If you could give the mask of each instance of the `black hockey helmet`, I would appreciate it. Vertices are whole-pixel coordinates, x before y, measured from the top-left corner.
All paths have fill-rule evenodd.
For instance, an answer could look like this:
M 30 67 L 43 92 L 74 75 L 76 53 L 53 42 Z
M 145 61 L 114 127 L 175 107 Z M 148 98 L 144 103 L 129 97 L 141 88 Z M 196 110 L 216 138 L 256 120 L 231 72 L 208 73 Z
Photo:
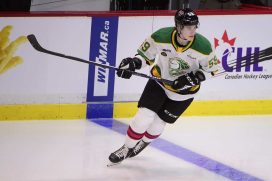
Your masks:
M 184 9 L 180 9 L 176 11 L 175 16 L 175 23 L 176 27 L 179 25 L 183 26 L 181 27 L 188 25 L 198 25 L 199 23 L 198 17 L 196 13 L 191 9 L 190 8 L 186 8 Z

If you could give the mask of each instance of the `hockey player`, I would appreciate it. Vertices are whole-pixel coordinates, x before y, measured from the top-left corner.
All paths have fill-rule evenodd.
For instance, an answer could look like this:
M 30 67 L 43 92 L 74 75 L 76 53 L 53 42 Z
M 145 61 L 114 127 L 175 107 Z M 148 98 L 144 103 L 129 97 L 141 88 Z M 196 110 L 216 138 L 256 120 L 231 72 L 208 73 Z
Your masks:
M 168 27 L 160 29 L 147 38 L 138 49 L 138 53 L 134 58 L 124 58 L 118 67 L 122 69 L 117 72 L 117 76 L 128 79 L 133 75 L 126 70 L 134 71 L 142 68 L 148 65 L 151 67 L 150 71 L 153 76 L 166 79 L 172 80 L 174 84 L 170 85 L 152 80 L 148 81 L 138 103 L 138 112 L 131 121 L 128 128 L 124 145 L 116 151 L 110 154 L 109 159 L 112 163 L 118 163 L 126 158 L 135 156 L 138 154 L 155 139 L 159 137 L 162 133 L 166 124 L 173 124 L 188 107 L 193 100 L 195 95 L 199 91 L 201 82 L 211 77 L 217 69 L 218 60 L 213 51 L 210 43 L 205 37 L 195 32 L 200 23 L 198 17 L 193 10 L 186 8 L 177 11 L 175 15 L 175 27 Z

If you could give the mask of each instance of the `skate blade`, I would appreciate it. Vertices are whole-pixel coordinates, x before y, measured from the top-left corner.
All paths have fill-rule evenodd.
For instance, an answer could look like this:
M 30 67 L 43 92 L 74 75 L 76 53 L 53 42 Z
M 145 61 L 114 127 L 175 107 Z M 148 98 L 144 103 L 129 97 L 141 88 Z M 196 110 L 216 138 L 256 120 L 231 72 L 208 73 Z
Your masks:
M 107 164 L 107 167 L 110 167 L 120 164 L 121 162 L 116 163 L 110 162 L 111 163 Z

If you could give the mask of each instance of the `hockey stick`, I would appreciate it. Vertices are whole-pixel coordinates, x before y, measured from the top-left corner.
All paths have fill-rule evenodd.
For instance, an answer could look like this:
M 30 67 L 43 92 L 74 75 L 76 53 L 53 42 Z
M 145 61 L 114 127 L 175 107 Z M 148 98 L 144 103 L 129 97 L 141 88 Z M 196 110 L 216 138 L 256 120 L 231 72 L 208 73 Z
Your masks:
M 33 48 L 40 52 L 47 53 L 45 54 L 50 54 L 55 56 L 62 57 L 68 59 L 74 60 L 80 62 L 91 64 L 104 68 L 113 69 L 117 71 L 122 69 L 112 66 L 104 64 L 102 64 L 92 61 L 85 60 L 80 58 L 67 55 L 52 51 L 46 49 L 41 46 L 37 40 L 35 36 L 36 35 L 31 34 L 27 36 L 27 37 Z M 173 81 L 161 78 L 159 78 L 151 76 L 141 73 L 128 70 L 126 70 L 134 75 L 154 80 L 160 82 L 165 83 L 169 85 L 173 85 Z
M 27 36 L 28 39 L 32 46 L 38 51 L 56 56 L 81 62 L 89 64 L 93 64 L 100 67 L 106 68 L 113 69 L 117 71 L 122 69 L 113 66 L 102 64 L 92 61 L 85 60 L 80 58 L 67 55 L 52 51 L 46 49 L 41 46 L 37 40 L 35 36 L 35 35 L 32 34 Z M 261 62 L 272 59 L 272 46 L 268 48 L 263 50 L 259 52 L 259 57 L 255 57 L 254 53 L 250 55 L 250 62 L 247 62 L 247 56 L 242 57 L 241 62 L 242 60 L 240 68 L 249 65 L 256 63 L 253 59 L 258 58 L 257 62 Z M 161 78 L 159 78 L 147 75 L 142 73 L 126 70 L 126 71 L 130 72 L 134 75 L 150 79 L 170 85 L 172 85 L 173 81 Z M 237 69 L 236 63 L 237 59 L 230 61 L 229 66 L 235 70 L 236 69 Z M 215 73 L 214 77 L 218 77 L 228 72 L 222 69 Z M 193 86 L 186 86 L 182 89 L 186 89 L 191 87 Z

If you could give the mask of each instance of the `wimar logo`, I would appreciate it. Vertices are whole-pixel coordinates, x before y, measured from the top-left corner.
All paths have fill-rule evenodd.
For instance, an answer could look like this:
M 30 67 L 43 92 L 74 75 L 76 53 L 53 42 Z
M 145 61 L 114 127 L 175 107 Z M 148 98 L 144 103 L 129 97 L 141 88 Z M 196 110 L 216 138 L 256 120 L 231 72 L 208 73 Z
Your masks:
M 229 37 L 227 32 L 226 29 L 221 38 L 222 39 L 214 38 L 214 40 L 215 50 L 218 57 L 221 61 L 222 66 L 225 71 L 228 72 L 261 72 L 263 71 L 263 67 L 259 64 L 260 51 L 260 47 L 247 47 L 235 46 L 236 41 L 237 39 L 236 37 L 230 38 Z M 253 57 L 253 64 L 252 61 L 252 55 Z
M 89 58 L 90 60 L 102 65 L 108 65 L 112 66 L 115 65 L 116 56 L 116 52 L 118 23 L 118 17 L 93 17 L 91 27 L 90 56 Z M 91 102 L 92 101 L 113 101 L 114 79 L 115 71 L 112 69 L 108 69 L 103 67 L 95 66 L 90 63 L 89 69 L 88 90 L 87 97 L 87 101 Z

